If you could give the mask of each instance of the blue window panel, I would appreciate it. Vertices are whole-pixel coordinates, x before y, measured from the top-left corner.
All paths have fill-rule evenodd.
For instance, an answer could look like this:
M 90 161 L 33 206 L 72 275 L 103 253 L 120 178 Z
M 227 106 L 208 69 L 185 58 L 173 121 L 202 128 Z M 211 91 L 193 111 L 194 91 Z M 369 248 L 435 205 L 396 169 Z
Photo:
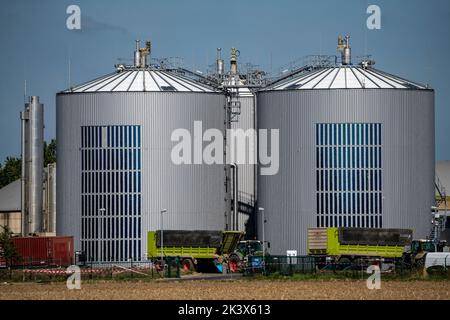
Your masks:
M 365 144 L 368 145 L 369 143 L 369 132 L 368 128 L 369 129 L 367 124 L 364 125 L 365 133 Z
M 138 149 L 138 160 L 137 158 L 138 166 L 138 170 L 142 169 L 141 168 L 141 151 L 142 150 Z
M 342 149 L 340 146 L 338 149 L 338 168 L 342 168 Z
M 382 160 L 381 151 L 381 147 L 379 147 L 378 150 L 378 156 L 379 164 L 379 168 L 382 168 Z
M 319 160 L 320 162 L 319 157 L 319 149 L 320 148 L 316 147 L 316 168 L 317 168 L 321 167 L 319 165 Z
M 316 191 L 319 191 L 319 185 L 320 187 L 319 180 L 319 172 L 320 171 L 316 170 Z
M 140 147 L 141 145 L 141 132 L 140 128 L 141 129 L 139 125 L 138 128 L 138 146 L 136 147 Z
M 128 126 L 127 129 L 128 127 L 128 147 L 132 147 L 132 126 Z
M 337 168 L 337 148 L 335 147 L 333 147 L 333 158 L 334 158 L 333 160 L 334 164 L 334 168 Z
M 100 126 L 97 127 L 98 131 L 98 147 L 102 147 L 102 127 Z
M 315 127 L 316 131 L 316 145 L 320 144 L 319 143 L 319 126 L 317 123 Z
M 348 124 L 343 124 L 342 137 L 342 143 L 344 146 L 347 142 L 347 136 Z
M 374 168 L 374 163 L 373 159 L 374 149 L 376 148 L 370 147 L 370 167 L 373 168 Z
M 338 213 L 341 214 L 342 214 L 342 196 L 339 192 L 338 199 Z
M 341 145 L 341 138 L 342 126 L 343 126 L 342 124 L 338 124 L 338 140 L 337 144 L 340 145 Z
M 138 172 L 138 191 L 140 194 L 141 190 L 141 172 Z
M 325 191 L 326 191 L 330 190 L 328 188 L 328 171 L 326 170 L 324 171 L 325 179 Z
M 327 145 L 328 145 L 328 126 L 326 125 L 324 125 L 324 144 Z
M 342 147 L 342 164 L 343 168 L 347 168 L 347 155 L 346 157 L 347 151 L 346 152 L 347 148 L 348 147 Z
M 360 168 L 360 147 L 355 147 L 356 157 L 356 168 Z
M 333 126 L 333 136 L 332 145 L 336 145 L 337 143 L 337 125 L 335 124 L 331 125 Z
M 124 148 L 128 147 L 128 131 L 127 126 L 123 126 L 123 146 Z
M 132 164 L 133 164 L 132 151 L 133 153 L 132 149 L 129 149 L 128 152 L 128 166 L 127 166 L 129 170 L 132 170 L 133 169 Z
M 329 124 L 328 123 L 329 131 L 328 129 L 329 133 L 329 139 L 328 141 L 329 145 L 333 145 L 333 125 Z
M 119 147 L 124 147 L 124 126 L 119 126 L 119 137 L 120 135 L 119 142 L 120 140 L 119 144 Z
M 356 200 L 356 194 L 354 193 L 352 193 L 352 203 L 353 213 L 357 213 Z
M 355 137 L 355 124 L 351 124 L 351 139 L 349 143 L 351 145 L 352 145 L 356 144 Z
M 381 192 L 382 188 L 382 173 L 380 169 L 378 172 L 378 177 L 379 189 Z
M 325 132 L 324 134 L 325 128 L 324 130 L 325 125 L 324 124 L 320 124 L 320 135 L 321 143 L 319 144 L 324 145 L 325 145 L 325 137 L 324 139 Z
M 356 168 L 355 159 L 355 147 L 350 148 L 352 149 L 352 168 Z

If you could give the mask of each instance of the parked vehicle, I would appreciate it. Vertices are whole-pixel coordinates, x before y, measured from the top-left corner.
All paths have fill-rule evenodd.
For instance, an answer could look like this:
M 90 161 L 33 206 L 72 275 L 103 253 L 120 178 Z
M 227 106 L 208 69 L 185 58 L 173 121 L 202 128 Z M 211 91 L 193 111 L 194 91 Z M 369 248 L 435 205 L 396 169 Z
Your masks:
M 352 265 L 366 265 L 374 263 L 375 261 L 392 262 L 403 257 L 405 246 L 410 246 L 412 239 L 412 230 L 408 229 L 386 229 L 364 228 L 310 228 L 308 231 L 308 255 L 319 257 L 323 257 L 323 263 L 328 264 L 332 263 L 337 264 L 339 268 L 346 268 Z
M 206 268 L 213 265 L 217 271 L 221 271 L 224 263 L 228 265 L 230 256 L 235 250 L 244 233 L 240 231 L 213 231 L 197 230 L 193 231 L 179 230 L 165 230 L 162 232 L 163 238 L 161 242 L 161 230 L 148 232 L 148 257 L 155 260 L 159 266 L 161 263 L 161 255 L 163 251 L 164 257 L 179 257 L 182 268 L 186 271 L 191 271 L 198 270 L 202 267 Z

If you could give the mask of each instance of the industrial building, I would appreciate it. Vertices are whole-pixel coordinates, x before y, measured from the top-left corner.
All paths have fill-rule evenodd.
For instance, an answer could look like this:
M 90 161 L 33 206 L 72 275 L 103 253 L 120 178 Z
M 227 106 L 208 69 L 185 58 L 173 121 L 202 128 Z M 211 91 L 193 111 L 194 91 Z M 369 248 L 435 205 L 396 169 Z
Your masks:
M 352 65 L 350 44 L 348 38 L 338 40 L 338 48 L 341 53 L 340 62 L 304 68 L 274 83 L 257 93 L 258 128 L 280 128 L 280 161 L 278 174 L 273 176 L 258 176 L 258 205 L 265 210 L 266 224 L 259 220 L 258 227 L 259 235 L 265 228 L 265 237 L 273 254 L 286 254 L 286 250 L 295 250 L 299 254 L 306 254 L 306 228 L 317 227 L 409 228 L 414 230 L 414 238 L 425 238 L 430 232 L 431 208 L 434 204 L 435 145 L 434 140 L 434 90 L 428 87 L 373 68 L 371 60 Z
M 146 259 L 147 245 L 147 232 L 161 229 L 190 230 L 223 230 L 230 213 L 225 180 L 226 172 L 223 165 L 215 164 L 175 165 L 171 159 L 171 150 L 174 144 L 171 139 L 172 131 L 181 128 L 191 131 L 195 121 L 201 121 L 204 129 L 215 128 L 225 132 L 225 95 L 222 91 L 194 81 L 182 75 L 147 64 L 147 57 L 150 53 L 150 42 L 142 49 L 137 41 L 134 62 L 132 66 L 118 65 L 115 72 L 58 93 L 56 102 L 58 151 L 57 156 L 57 206 L 58 214 L 57 225 L 58 235 L 74 235 L 75 249 L 85 251 L 89 261 L 122 261 Z
M 434 113 L 434 90 L 428 87 L 374 68 L 372 60 L 362 60 L 352 65 L 349 39 L 339 39 L 338 46 L 342 58 L 306 66 L 284 75 L 267 85 L 259 78 L 255 81 L 238 70 L 236 49 L 232 50 L 229 72 L 225 72 L 219 49 L 215 75 L 196 79 L 180 69 L 176 70 L 148 63 L 150 42 L 142 49 L 137 41 L 133 65 L 117 65 L 114 72 L 57 93 L 57 212 L 56 227 L 58 235 L 74 236 L 75 250 L 84 251 L 88 260 L 101 262 L 139 260 L 147 259 L 147 232 L 158 230 L 244 230 L 253 236 L 251 228 L 257 218 L 257 237 L 264 237 L 270 254 L 285 254 L 289 250 L 306 255 L 306 229 L 312 227 L 412 228 L 416 238 L 426 238 L 430 232 L 430 208 L 435 204 Z M 177 165 L 171 159 L 174 130 L 182 128 L 192 132 L 194 121 L 201 121 L 203 129 L 214 128 L 224 133 L 228 129 L 278 129 L 280 133 L 279 149 L 280 155 L 279 172 L 274 175 L 260 175 L 256 165 L 226 163 L 227 153 L 223 154 L 224 164 Z M 53 225 L 56 221 L 48 216 L 44 224 Z M 265 213 L 265 222 L 258 213 L 258 207 Z M 42 199 L 43 203 L 55 203 L 50 199 Z

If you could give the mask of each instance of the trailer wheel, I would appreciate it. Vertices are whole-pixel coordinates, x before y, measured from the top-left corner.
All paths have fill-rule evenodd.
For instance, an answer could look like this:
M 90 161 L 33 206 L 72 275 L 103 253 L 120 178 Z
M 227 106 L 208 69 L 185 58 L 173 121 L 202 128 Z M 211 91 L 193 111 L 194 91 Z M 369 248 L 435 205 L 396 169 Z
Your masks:
M 181 264 L 182 266 L 183 271 L 187 272 L 191 272 L 195 270 L 194 264 L 191 259 L 183 259 Z
M 237 255 L 233 255 L 231 256 L 230 257 L 228 263 L 229 270 L 231 273 L 235 273 L 239 272 L 239 262 L 240 260 L 238 256 Z

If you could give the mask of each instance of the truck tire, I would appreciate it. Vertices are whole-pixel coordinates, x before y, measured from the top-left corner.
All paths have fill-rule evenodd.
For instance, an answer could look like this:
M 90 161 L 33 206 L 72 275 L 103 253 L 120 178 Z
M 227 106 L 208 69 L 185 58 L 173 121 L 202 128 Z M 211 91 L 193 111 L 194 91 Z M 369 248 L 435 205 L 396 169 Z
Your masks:
M 181 263 L 181 264 L 183 271 L 187 272 L 191 272 L 195 271 L 195 269 L 193 261 L 190 259 L 183 259 Z
M 228 269 L 230 272 L 231 273 L 235 273 L 239 272 L 240 259 L 239 258 L 237 255 L 231 255 L 228 260 Z

